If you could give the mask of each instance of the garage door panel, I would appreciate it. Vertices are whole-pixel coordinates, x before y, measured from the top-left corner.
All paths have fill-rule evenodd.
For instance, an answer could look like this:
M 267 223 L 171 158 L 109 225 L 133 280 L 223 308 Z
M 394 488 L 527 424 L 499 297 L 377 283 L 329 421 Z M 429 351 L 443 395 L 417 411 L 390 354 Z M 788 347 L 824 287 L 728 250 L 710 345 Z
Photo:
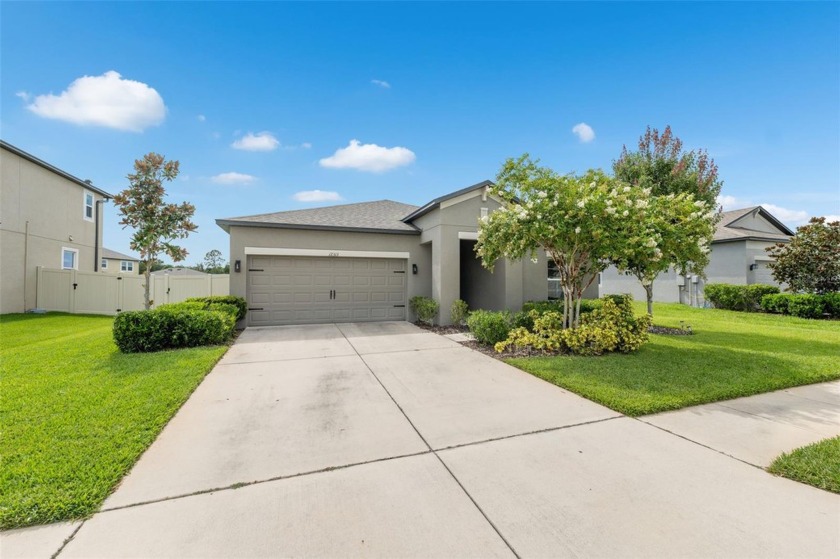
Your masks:
M 276 257 L 252 257 L 248 262 L 248 295 L 249 307 L 256 308 L 249 313 L 249 325 L 271 325 L 380 320 L 405 320 L 407 311 L 404 307 L 406 275 L 393 273 L 406 269 L 406 261 L 395 259 L 366 259 L 274 256 Z

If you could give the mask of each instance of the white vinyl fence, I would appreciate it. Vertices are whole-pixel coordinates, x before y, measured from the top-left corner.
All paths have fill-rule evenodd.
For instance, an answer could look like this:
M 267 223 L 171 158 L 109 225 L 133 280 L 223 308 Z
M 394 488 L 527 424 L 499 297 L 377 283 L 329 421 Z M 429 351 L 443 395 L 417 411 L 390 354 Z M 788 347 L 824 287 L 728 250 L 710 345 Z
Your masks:
M 36 306 L 47 311 L 59 311 L 80 314 L 97 314 L 112 315 L 129 310 L 142 310 L 144 306 L 144 291 L 145 277 L 140 275 L 120 276 L 99 273 L 52 269 L 37 267 Z M 191 297 L 229 294 L 229 275 L 209 274 L 204 276 L 152 276 L 150 295 L 154 307 L 162 304 L 179 302 Z

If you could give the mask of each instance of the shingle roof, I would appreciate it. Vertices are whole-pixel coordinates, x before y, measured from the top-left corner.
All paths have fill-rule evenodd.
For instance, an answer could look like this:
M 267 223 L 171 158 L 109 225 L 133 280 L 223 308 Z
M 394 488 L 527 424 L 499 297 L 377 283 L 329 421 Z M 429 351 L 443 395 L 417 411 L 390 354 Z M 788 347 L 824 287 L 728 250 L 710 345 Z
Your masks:
M 159 276 L 163 275 L 180 276 L 204 276 L 208 275 L 207 273 L 189 268 L 166 268 L 164 269 L 158 270 L 150 273 L 153 275 Z
M 101 250 L 101 254 L 102 258 L 124 260 L 139 261 L 139 258 L 114 251 L 110 249 L 102 247 Z
M 376 201 L 280 212 L 222 219 L 217 219 L 216 223 L 228 232 L 230 225 L 256 227 L 270 227 L 300 229 L 321 229 L 372 232 L 383 232 L 405 234 L 419 234 L 419 230 L 413 226 L 402 221 L 405 216 L 418 209 L 418 207 L 389 200 Z
M 485 188 L 494 184 L 490 181 L 486 180 L 451 193 L 441 196 L 431 201 L 402 218 L 402 221 L 407 222 L 407 223 L 439 207 L 442 202 L 459 196 L 480 188 Z
M 726 242 L 744 240 L 788 241 L 793 233 L 766 210 L 760 206 L 755 206 L 746 208 L 723 212 L 716 228 L 713 242 Z M 757 212 L 779 229 L 779 233 L 771 233 L 740 227 L 732 225 L 740 219 L 753 212 Z

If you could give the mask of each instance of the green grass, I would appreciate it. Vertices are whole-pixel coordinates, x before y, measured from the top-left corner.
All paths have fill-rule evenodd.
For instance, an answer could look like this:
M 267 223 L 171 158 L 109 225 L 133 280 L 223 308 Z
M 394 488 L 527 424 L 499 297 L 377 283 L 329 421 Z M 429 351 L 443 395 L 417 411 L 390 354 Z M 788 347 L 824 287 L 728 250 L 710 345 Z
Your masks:
M 96 511 L 109 493 L 152 441 L 226 350 L 224 346 L 209 347 L 145 354 L 120 354 L 112 341 L 112 317 L 52 314 L 42 315 L 5 315 L 0 318 L 0 421 L 3 431 L 0 441 L 0 527 L 8 528 L 84 517 Z
M 789 453 L 784 453 L 775 460 L 768 469 L 771 473 L 782 476 L 840 494 L 840 437 L 834 437 L 795 450 Z
M 673 336 L 651 335 L 651 341 L 635 354 L 611 354 L 599 357 L 579 357 L 565 356 L 508 359 L 508 363 L 546 380 L 627 415 L 636 416 L 840 378 L 840 321 L 818 321 L 775 315 L 692 308 L 677 304 L 655 304 L 654 324 L 675 327 L 682 321 L 689 323 L 695 332 L 694 336 Z M 637 304 L 637 313 L 643 312 L 643 304 Z

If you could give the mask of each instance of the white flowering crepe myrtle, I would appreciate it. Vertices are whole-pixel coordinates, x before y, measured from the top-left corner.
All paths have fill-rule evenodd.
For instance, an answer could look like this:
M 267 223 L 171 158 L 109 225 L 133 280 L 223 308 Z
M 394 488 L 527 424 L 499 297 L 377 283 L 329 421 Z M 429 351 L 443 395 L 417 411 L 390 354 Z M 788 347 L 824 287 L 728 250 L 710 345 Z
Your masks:
M 668 270 L 672 266 L 682 275 L 692 274 L 703 275 L 709 259 L 710 246 L 718 217 L 717 211 L 702 201 L 694 199 L 692 194 L 686 193 L 657 196 L 650 195 L 650 188 L 641 190 L 646 197 L 637 199 L 626 219 L 634 221 L 627 228 L 633 235 L 613 257 L 612 261 L 620 271 L 636 277 L 642 284 L 646 292 L 648 315 L 653 315 L 653 281 L 659 274 Z
M 561 175 L 548 168 L 540 166 L 526 154 L 516 159 L 507 159 L 499 173 L 491 193 L 503 200 L 503 207 L 481 220 L 478 235 L 477 252 L 484 266 L 491 270 L 498 259 L 505 257 L 516 260 L 526 257 L 535 258 L 537 250 L 544 249 L 557 265 L 559 279 L 564 295 L 564 327 L 575 327 L 579 325 L 581 294 L 612 261 L 629 261 L 637 254 L 629 244 L 649 243 L 648 231 L 639 226 L 645 222 L 651 194 L 639 187 L 621 185 L 599 170 L 590 170 L 582 175 Z

